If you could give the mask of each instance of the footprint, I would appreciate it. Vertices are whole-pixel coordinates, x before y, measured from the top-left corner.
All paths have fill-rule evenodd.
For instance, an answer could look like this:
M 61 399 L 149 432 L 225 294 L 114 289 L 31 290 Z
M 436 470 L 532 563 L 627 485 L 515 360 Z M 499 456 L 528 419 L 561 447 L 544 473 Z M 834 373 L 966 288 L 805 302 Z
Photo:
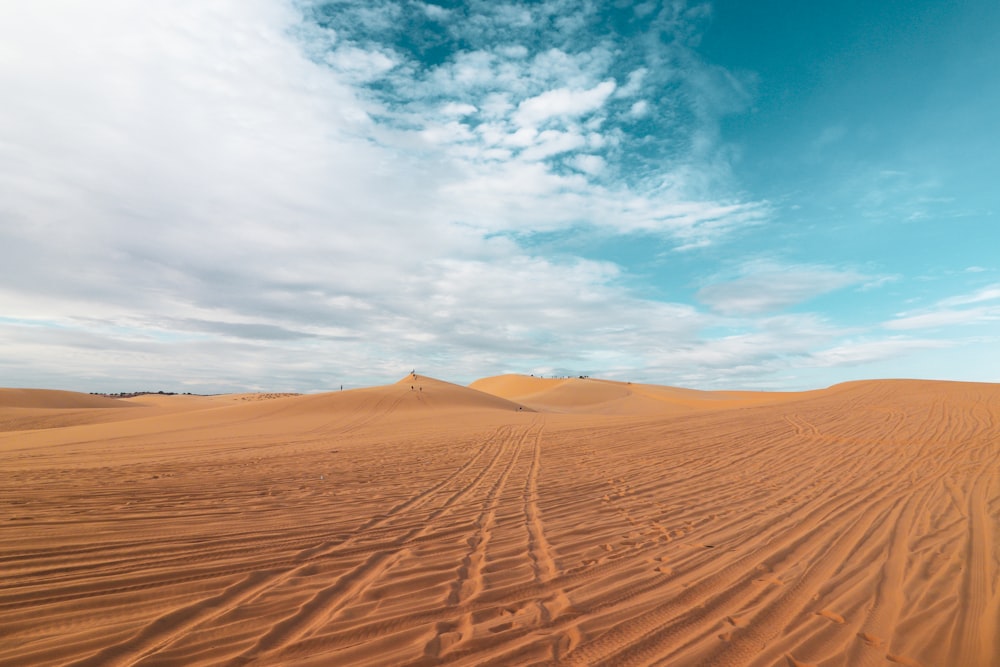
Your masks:
M 425 646 L 425 654 L 434 657 L 439 658 L 453 646 L 459 643 L 462 639 L 462 633 L 454 628 L 453 624 L 443 623 L 438 623 L 436 629 L 438 634 Z
M 809 663 L 802 661 L 800 661 L 791 656 L 786 654 L 786 658 L 788 662 L 789 667 L 816 667 L 815 663 Z
M 569 628 L 559 636 L 555 643 L 554 654 L 554 658 L 558 661 L 569 655 L 576 647 L 580 642 L 581 636 L 580 630 L 574 626 Z
M 816 612 L 817 615 L 822 616 L 838 624 L 843 624 L 846 622 L 843 616 L 829 610 L 825 609 Z
M 462 634 L 457 631 L 449 631 L 439 635 L 430 643 L 425 652 L 434 657 L 439 657 L 462 640 Z
M 552 597 L 540 603 L 543 619 L 553 619 L 571 606 L 571 603 L 566 594 L 560 591 Z
M 877 648 L 881 647 L 883 643 L 882 639 L 876 636 L 870 634 L 866 632 L 860 632 L 857 636 L 864 641 L 867 645 L 872 647 Z
M 725 618 L 726 622 L 727 622 L 734 626 L 739 628 L 746 627 L 749 623 L 746 617 L 730 615 Z
M 890 653 L 885 656 L 890 661 L 899 664 L 904 665 L 904 667 L 923 667 L 922 664 L 913 659 L 895 654 Z
M 778 586 L 783 586 L 785 583 L 775 576 L 764 576 L 753 580 L 754 582 L 759 583 L 770 584 Z

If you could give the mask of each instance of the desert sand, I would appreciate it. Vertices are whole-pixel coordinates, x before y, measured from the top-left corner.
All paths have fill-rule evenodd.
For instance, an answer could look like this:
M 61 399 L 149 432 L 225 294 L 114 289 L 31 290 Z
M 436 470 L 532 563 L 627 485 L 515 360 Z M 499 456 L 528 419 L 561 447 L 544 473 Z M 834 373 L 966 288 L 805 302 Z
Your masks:
M 466 387 L 411 375 L 392 386 L 304 396 L 143 396 L 121 400 L 55 391 L 0 389 L 0 665 L 613 665 L 990 667 L 1000 663 L 1000 385 L 894 380 L 856 382 L 804 393 L 708 392 L 589 379 L 487 378 Z

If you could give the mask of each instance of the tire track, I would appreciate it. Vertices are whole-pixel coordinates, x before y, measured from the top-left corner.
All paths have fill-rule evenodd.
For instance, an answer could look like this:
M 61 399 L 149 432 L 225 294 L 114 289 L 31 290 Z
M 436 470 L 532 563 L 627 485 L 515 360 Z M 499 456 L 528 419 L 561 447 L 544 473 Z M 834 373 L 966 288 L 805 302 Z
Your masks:
M 724 568 L 716 571 L 684 590 L 672 599 L 637 617 L 622 622 L 609 631 L 582 645 L 568 656 L 568 665 L 596 665 L 643 664 L 643 660 L 635 656 L 650 656 L 667 651 L 680 634 L 689 632 L 693 626 L 705 622 L 706 609 L 702 608 L 703 602 L 718 591 L 729 591 L 728 596 L 740 595 L 739 590 L 734 590 L 734 585 L 753 571 L 749 566 L 752 561 L 763 562 L 789 548 L 789 543 L 811 541 L 817 538 L 810 532 L 796 535 L 793 541 L 787 534 L 768 542 L 736 559 Z M 821 533 L 832 530 L 829 518 L 842 515 L 859 506 L 867 507 L 870 514 L 876 502 L 885 502 L 884 497 L 890 490 L 884 489 L 870 498 L 849 490 L 842 494 L 849 499 L 839 507 L 830 509 L 821 504 L 807 512 L 800 510 L 785 517 L 781 525 L 818 525 Z M 692 609 L 700 609 L 683 623 L 673 623 Z M 866 527 L 855 521 L 854 528 L 859 531 Z M 796 517 L 801 512 L 804 516 Z
M 526 524 L 529 536 L 529 556 L 532 561 L 535 578 L 541 583 L 545 583 L 554 579 L 558 571 L 552 553 L 552 549 L 547 540 L 538 505 L 539 494 L 538 487 L 538 478 L 540 466 L 542 430 L 535 435 L 531 465 L 524 489 L 524 509 Z
M 428 519 L 395 540 L 391 549 L 377 552 L 346 575 L 348 584 L 343 583 L 344 576 L 331 586 L 323 587 L 293 614 L 277 624 L 274 629 L 236 659 L 236 663 L 244 663 L 252 660 L 274 655 L 286 649 L 294 648 L 294 644 L 320 627 L 329 623 L 350 603 L 377 581 L 396 564 L 412 552 L 406 545 L 416 539 L 433 531 L 435 521 L 453 510 L 467 496 L 480 486 L 485 478 L 495 469 L 499 460 L 511 450 L 516 450 L 524 438 L 523 433 L 518 440 L 516 435 L 503 438 L 490 461 L 469 483 L 448 497 L 442 505 L 430 515 Z
M 272 655 L 328 622 L 330 618 L 345 607 L 400 560 L 411 552 L 407 547 L 391 552 L 377 552 L 345 574 L 338 578 L 335 583 L 318 591 L 292 615 L 276 624 L 249 649 L 234 660 L 233 664 L 243 664 Z
M 826 579 L 842 565 L 845 556 L 856 547 L 869 528 L 871 517 L 877 516 L 905 493 L 909 495 L 933 485 L 937 478 L 926 478 L 915 488 L 891 491 L 885 487 L 867 498 L 857 492 L 867 485 L 865 477 L 858 479 L 858 490 L 844 492 L 849 501 L 833 511 L 825 518 L 811 521 L 807 519 L 803 523 L 820 526 L 819 530 L 796 539 L 822 543 L 820 536 L 836 534 L 836 518 L 850 516 L 856 508 L 861 508 L 861 515 L 851 518 L 851 526 L 835 538 L 832 546 L 773 603 L 746 628 L 736 628 L 731 634 L 731 639 L 702 664 L 712 667 L 747 664 L 787 623 Z M 728 600 L 723 608 L 718 600 L 706 607 L 702 605 L 709 591 L 695 592 L 706 584 L 704 580 L 683 592 L 678 598 L 646 615 L 621 624 L 608 633 L 581 647 L 579 656 L 575 653 L 569 657 L 578 664 L 627 665 L 649 664 L 669 654 L 685 635 L 690 636 L 698 633 L 697 626 L 710 627 L 712 620 L 705 615 L 710 612 L 718 616 L 738 609 L 742 597 L 732 581 L 723 585 L 726 590 L 721 599 Z M 759 551 L 755 557 L 764 559 L 787 542 L 787 538 Z M 916 465 L 914 460 L 898 469 L 901 476 Z M 738 563 L 745 561 L 748 554 L 722 571 L 731 572 Z M 686 609 L 696 609 L 681 620 Z
M 475 521 L 477 533 L 469 539 L 470 551 L 464 559 L 459 572 L 459 579 L 449 598 L 450 604 L 464 604 L 478 597 L 482 590 L 482 580 L 481 571 L 486 559 L 487 551 L 496 519 L 496 514 L 499 507 L 499 499 L 520 456 L 525 442 L 531 436 L 529 427 L 519 438 L 507 466 L 491 489 L 483 510 Z
M 846 531 L 837 537 L 832 547 L 825 553 L 823 558 L 814 564 L 773 604 L 767 607 L 765 612 L 755 617 L 753 623 L 734 632 L 729 642 L 700 663 L 700 667 L 734 667 L 746 665 L 778 634 L 798 610 L 802 609 L 814 593 L 842 564 L 845 558 L 857 545 L 868 528 L 867 520 L 887 507 L 891 501 L 883 498 L 857 517 Z
M 716 590 L 726 590 L 726 586 L 732 584 L 724 577 L 728 575 L 738 578 L 748 571 L 740 566 L 748 560 L 762 560 L 769 555 L 786 548 L 785 543 L 770 544 L 769 534 L 779 534 L 788 524 L 795 525 L 812 521 L 823 523 L 817 516 L 825 511 L 822 506 L 800 516 L 805 510 L 787 515 L 761 535 L 765 545 L 745 555 L 726 569 L 698 582 L 673 599 L 671 608 L 652 612 L 623 622 L 608 633 L 580 646 L 579 651 L 573 651 L 574 645 L 558 645 L 562 640 L 557 640 L 557 652 L 553 659 L 558 663 L 590 665 L 596 659 L 595 650 L 604 650 L 604 656 L 622 647 L 622 636 L 640 637 L 643 632 L 637 632 L 633 623 L 640 623 L 650 631 L 668 620 L 684 614 L 686 610 L 700 607 L 699 603 Z M 662 577 L 631 591 L 626 590 L 622 595 L 590 601 L 579 601 L 575 604 L 591 618 L 605 613 L 619 615 L 624 609 L 619 606 L 645 593 L 673 586 L 671 578 Z M 635 561 L 627 559 L 619 559 L 589 568 L 581 568 L 570 574 L 561 576 L 553 582 L 564 588 L 597 578 L 607 578 L 621 569 L 635 566 Z M 572 639 L 577 632 L 575 627 L 579 621 L 575 618 L 569 618 L 564 622 L 557 621 L 537 627 L 536 632 L 559 637 L 560 631 Z M 495 648 L 491 651 L 499 655 L 490 664 L 502 665 L 517 662 L 517 647 L 509 651 Z M 850 498 L 855 495 L 849 490 L 844 495 Z M 837 508 L 828 512 L 839 512 L 844 508 Z
M 448 605 L 462 609 L 467 609 L 482 591 L 484 584 L 482 570 L 487 560 L 489 542 L 492 538 L 501 495 L 513 470 L 521 455 L 525 441 L 531 436 L 532 424 L 520 437 L 507 465 L 491 489 L 481 512 L 475 521 L 476 533 L 467 541 L 470 549 L 463 559 L 458 574 L 458 579 L 454 584 L 448 598 Z M 472 612 L 465 610 L 454 623 L 438 623 L 437 632 L 425 648 L 425 655 L 440 657 L 451 651 L 472 633 L 473 625 Z
M 857 641 L 848 653 L 847 664 L 859 667 L 876 667 L 881 664 L 891 640 L 891 634 L 897 623 L 902 603 L 900 597 L 903 586 L 908 551 L 907 544 L 914 521 L 915 503 L 912 497 L 905 500 L 901 513 L 891 518 L 893 531 L 875 598 L 858 638 L 863 641 Z M 927 496 L 926 489 L 922 496 Z
M 553 550 L 547 539 L 539 505 L 538 479 L 541 467 L 542 432 L 540 428 L 534 439 L 532 460 L 523 492 L 525 521 L 528 534 L 528 551 L 535 581 L 542 585 L 548 584 L 557 578 L 559 571 L 553 554 Z M 553 593 L 537 602 L 542 625 L 551 624 L 560 614 L 572 605 L 563 587 L 556 587 Z M 552 648 L 555 657 L 570 652 L 579 642 L 579 632 L 574 628 L 558 635 Z
M 755 408 L 657 419 L 555 414 L 534 420 L 491 413 L 483 423 L 418 421 L 413 433 L 332 463 L 316 433 L 353 427 L 358 444 L 380 440 L 370 415 L 391 412 L 399 393 L 357 401 L 358 413 L 327 415 L 312 412 L 291 441 L 263 422 L 262 447 L 279 447 L 267 470 L 229 466 L 254 456 L 228 433 L 203 439 L 206 459 L 111 469 L 113 483 L 87 496 L 88 481 L 69 474 L 78 444 L 39 473 L 14 475 L 22 489 L 6 509 L 10 517 L 34 515 L 35 523 L 12 523 L 0 562 L 13 576 L 0 584 L 1 664 L 164 664 L 289 663 L 504 666 L 513 664 L 660 665 L 925 665 L 990 666 L 1000 652 L 999 476 L 1000 391 L 991 386 L 888 382 L 824 390 L 813 398 Z M 341 488 L 306 483 L 314 463 L 333 466 L 348 484 Z M 217 481 L 215 510 L 210 490 L 192 499 L 192 484 Z M 412 464 L 412 477 L 396 485 L 393 468 Z M 275 496 L 255 501 L 254 490 L 273 481 Z M 145 481 L 154 473 L 184 474 L 166 483 Z
M 993 562 L 995 546 L 992 530 L 992 522 L 987 507 L 992 471 L 986 467 L 979 475 L 969 493 L 968 524 L 967 568 L 963 587 L 965 600 L 959 624 L 961 639 L 956 642 L 956 652 L 954 664 L 972 667 L 987 667 L 994 666 L 997 625 L 1000 621 L 992 604 L 993 595 Z
M 550 597 L 562 590 L 593 580 L 612 577 L 621 570 L 636 565 L 624 559 L 619 559 L 592 566 L 582 566 L 566 571 L 547 583 L 534 582 L 505 587 L 501 589 L 481 591 L 478 597 L 454 608 L 436 609 L 422 612 L 406 613 L 395 617 L 372 622 L 347 630 L 332 633 L 323 637 L 308 638 L 296 645 L 296 654 L 316 654 L 359 643 L 377 637 L 382 637 L 419 627 L 449 622 L 454 620 L 456 612 L 472 615 L 504 608 L 514 605 L 525 604 Z M 567 630 L 570 622 L 575 623 L 568 613 L 560 616 L 553 624 L 524 628 L 523 632 Z M 441 657 L 446 664 L 470 654 L 460 648 Z M 587 610 L 603 610 L 612 605 L 604 601 L 586 605 Z M 659 578 L 648 590 L 669 585 L 669 580 Z M 636 591 L 627 591 L 622 594 L 622 599 L 632 599 Z M 503 642 L 514 635 L 498 635 L 498 642 Z
M 74 667 L 97 663 L 111 666 L 123 665 L 162 651 L 188 633 L 233 611 L 301 573 L 316 559 L 330 556 L 355 541 L 367 531 L 383 525 L 400 514 L 421 507 L 443 488 L 457 479 L 474 465 L 494 442 L 509 433 L 509 427 L 502 426 L 493 433 L 467 462 L 439 483 L 394 506 L 383 515 L 374 517 L 360 526 L 351 536 L 334 544 L 326 543 L 301 551 L 291 562 L 300 564 L 290 569 L 274 569 L 251 573 L 247 578 L 207 601 L 201 600 L 164 615 L 152 621 L 134 637 L 76 663 Z M 369 568 L 378 568 L 381 562 L 369 557 Z M 330 603 L 337 604 L 334 591 L 328 594 Z
M 348 537 L 316 544 L 315 536 L 275 541 L 272 534 L 264 534 L 261 538 L 269 546 L 297 546 L 303 543 L 311 543 L 309 547 L 301 549 L 294 557 L 276 556 L 243 565 L 211 566 L 200 572 L 193 572 L 189 566 L 184 576 L 177 577 L 171 570 L 152 582 L 149 575 L 136 576 L 134 583 L 122 583 L 121 572 L 112 572 L 107 575 L 113 577 L 117 585 L 113 586 L 98 582 L 64 588 L 58 593 L 41 597 L 33 591 L 0 596 L 0 609 L 7 607 L 17 608 L 28 602 L 49 604 L 91 597 L 95 595 L 113 595 L 149 589 L 157 586 L 191 582 L 215 578 L 225 574 L 250 573 L 263 568 L 268 570 L 293 562 L 312 561 L 329 555 L 340 554 L 345 546 L 349 546 L 365 533 L 380 528 L 403 513 L 426 504 L 438 491 L 466 472 L 498 439 L 502 439 L 509 432 L 510 426 L 501 426 L 485 440 L 483 444 L 470 459 L 440 482 L 389 509 L 385 513 L 374 516 L 352 532 Z M 183 563 L 218 559 L 219 554 L 202 550 L 197 552 L 190 558 L 179 556 Z M 234 549 L 224 553 L 245 554 L 247 547 L 235 548 L 240 538 L 227 538 L 223 543 L 234 543 Z M 159 568 L 171 560 L 153 560 Z

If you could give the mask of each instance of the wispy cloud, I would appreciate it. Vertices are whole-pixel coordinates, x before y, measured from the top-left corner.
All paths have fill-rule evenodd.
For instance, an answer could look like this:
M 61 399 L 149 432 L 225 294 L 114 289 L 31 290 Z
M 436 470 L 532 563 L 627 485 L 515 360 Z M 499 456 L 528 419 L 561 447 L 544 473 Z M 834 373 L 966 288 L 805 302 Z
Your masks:
M 942 178 L 932 167 L 922 164 L 905 169 L 892 168 L 881 165 L 870 165 L 859 167 L 856 176 L 848 181 L 847 189 L 856 197 L 855 206 L 859 214 L 869 222 L 884 224 L 917 223 L 933 218 L 960 218 L 968 215 L 952 197 L 947 195 Z
M 898 317 L 885 323 L 886 328 L 894 330 L 923 329 L 931 329 L 949 326 L 978 324 L 1000 320 L 1000 306 L 993 306 L 964 309 L 941 309 L 910 315 L 906 315 Z
M 729 315 L 752 315 L 773 313 L 823 294 L 854 285 L 871 281 L 872 277 L 850 270 L 843 270 L 822 266 L 780 266 L 769 263 L 748 263 L 741 268 L 742 275 L 734 279 L 710 284 L 698 290 L 697 298 L 718 312 Z
M 767 204 L 733 196 L 716 138 L 714 102 L 729 96 L 739 106 L 739 86 L 712 72 L 687 45 L 703 17 L 674 6 L 651 12 L 616 9 L 630 36 L 592 31 L 602 19 L 592 2 L 547 2 L 529 5 L 478 2 L 447 10 L 424 3 L 175 2 L 152 9 L 114 0 L 97 12 L 83 2 L 64 0 L 56 5 L 0 8 L 1 78 L 6 100 L 0 111 L 0 257 L 5 267 L 0 293 L 4 311 L 21 322 L 4 326 L 5 351 L 42 365 L 62 364 L 69 375 L 124 374 L 130 366 L 168 377 L 203 373 L 214 379 L 283 375 L 282 368 L 299 368 L 306 387 L 318 382 L 306 359 L 325 359 L 342 376 L 385 379 L 418 359 L 432 359 L 463 378 L 514 358 L 519 363 L 582 363 L 619 344 L 606 322 L 615 321 L 636 340 L 658 334 L 694 340 L 706 317 L 690 306 L 639 300 L 620 281 L 621 267 L 605 262 L 542 259 L 504 234 L 590 227 L 613 234 L 652 233 L 681 249 L 709 245 L 768 216 Z M 677 117 L 654 139 L 637 124 L 639 116 L 667 113 Z M 622 357 L 641 364 L 639 342 Z M 218 361 L 226 348 L 230 372 Z
M 795 364 L 846 364 L 883 344 L 902 352 L 918 344 L 869 338 L 849 349 L 839 347 L 850 331 L 816 314 L 784 312 L 835 290 L 875 288 L 888 278 L 820 263 L 745 263 L 732 275 L 718 276 L 692 295 L 683 291 L 669 302 L 635 292 L 627 263 L 581 255 L 571 242 L 542 253 L 529 240 L 542 234 L 571 239 L 582 231 L 613 242 L 654 242 L 665 262 L 689 263 L 775 216 L 771 203 L 742 193 L 730 172 L 735 153 L 721 137 L 721 118 L 748 107 L 750 79 L 704 61 L 695 48 L 710 11 L 706 5 L 597 3 L 581 0 L 505 3 L 478 0 L 447 7 L 417 1 L 181 0 L 150 7 L 123 0 L 102 1 L 100 11 L 79 0 L 0 4 L 0 266 L 0 371 L 5 383 L 44 383 L 86 389 L 125 389 L 153 378 L 211 392 L 252 386 L 306 390 L 389 380 L 418 364 L 459 382 L 501 370 L 598 372 L 613 377 L 716 386 L 750 383 Z M 905 313 L 885 326 L 897 330 L 960 310 L 964 317 L 992 317 L 994 292 L 987 290 L 940 303 L 936 312 Z M 875 182 L 886 196 L 869 201 L 874 208 L 890 206 L 905 175 L 884 173 Z
M 954 342 L 932 339 L 918 339 L 898 336 L 883 339 L 849 340 L 812 354 L 809 364 L 822 367 L 855 367 L 871 363 L 879 363 L 902 357 L 915 352 L 952 347 Z
M 686 44 L 703 14 L 675 5 L 650 14 L 627 8 L 610 10 L 588 2 L 560 1 L 528 5 L 475 2 L 450 10 L 447 30 L 420 7 L 396 3 L 368 5 L 364 11 L 319 3 L 309 12 L 316 25 L 337 35 L 330 52 L 363 50 L 381 54 L 391 49 L 396 65 L 365 85 L 362 96 L 378 107 L 375 116 L 384 127 L 418 132 L 425 144 L 420 149 L 438 155 L 452 176 L 440 187 L 467 212 L 467 198 L 481 202 L 478 225 L 510 228 L 509 216 L 489 216 L 491 205 L 503 211 L 518 209 L 521 227 L 565 227 L 583 223 L 619 231 L 656 231 L 686 247 L 709 244 L 738 226 L 757 223 L 769 213 L 762 202 L 746 202 L 727 194 L 728 167 L 716 136 L 720 116 L 746 102 L 739 81 L 702 62 Z M 637 116 L 653 113 L 678 120 L 658 126 L 656 132 L 635 124 Z M 545 213 L 525 219 L 526 212 L 540 209 Z M 434 110 L 463 111 L 438 116 Z M 390 16 L 391 20 L 377 20 L 372 14 Z
M 1000 320 L 1000 285 L 993 284 L 979 289 L 969 294 L 958 295 L 940 300 L 930 307 L 913 313 L 902 313 L 884 324 L 885 328 L 893 330 L 928 329 L 955 326 L 981 324 Z
M 992 301 L 1000 301 L 1000 284 L 994 284 L 982 288 L 970 294 L 956 296 L 947 298 L 939 302 L 939 305 L 947 307 L 974 304 Z

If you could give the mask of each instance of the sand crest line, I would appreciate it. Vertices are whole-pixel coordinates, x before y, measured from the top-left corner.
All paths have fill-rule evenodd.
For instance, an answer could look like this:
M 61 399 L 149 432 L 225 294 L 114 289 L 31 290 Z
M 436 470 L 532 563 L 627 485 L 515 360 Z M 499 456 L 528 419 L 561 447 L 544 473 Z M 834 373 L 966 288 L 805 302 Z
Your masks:
M 42 391 L 0 405 L 0 550 L 1 664 L 226 664 L 459 665 L 560 664 L 612 665 L 691 664 L 743 666 L 782 664 L 991 665 L 1000 650 L 1000 574 L 997 538 L 1000 533 L 1000 386 L 919 381 L 863 381 L 802 393 L 708 392 L 588 379 L 489 378 L 467 387 L 411 375 L 395 385 L 309 396 L 92 399 Z

